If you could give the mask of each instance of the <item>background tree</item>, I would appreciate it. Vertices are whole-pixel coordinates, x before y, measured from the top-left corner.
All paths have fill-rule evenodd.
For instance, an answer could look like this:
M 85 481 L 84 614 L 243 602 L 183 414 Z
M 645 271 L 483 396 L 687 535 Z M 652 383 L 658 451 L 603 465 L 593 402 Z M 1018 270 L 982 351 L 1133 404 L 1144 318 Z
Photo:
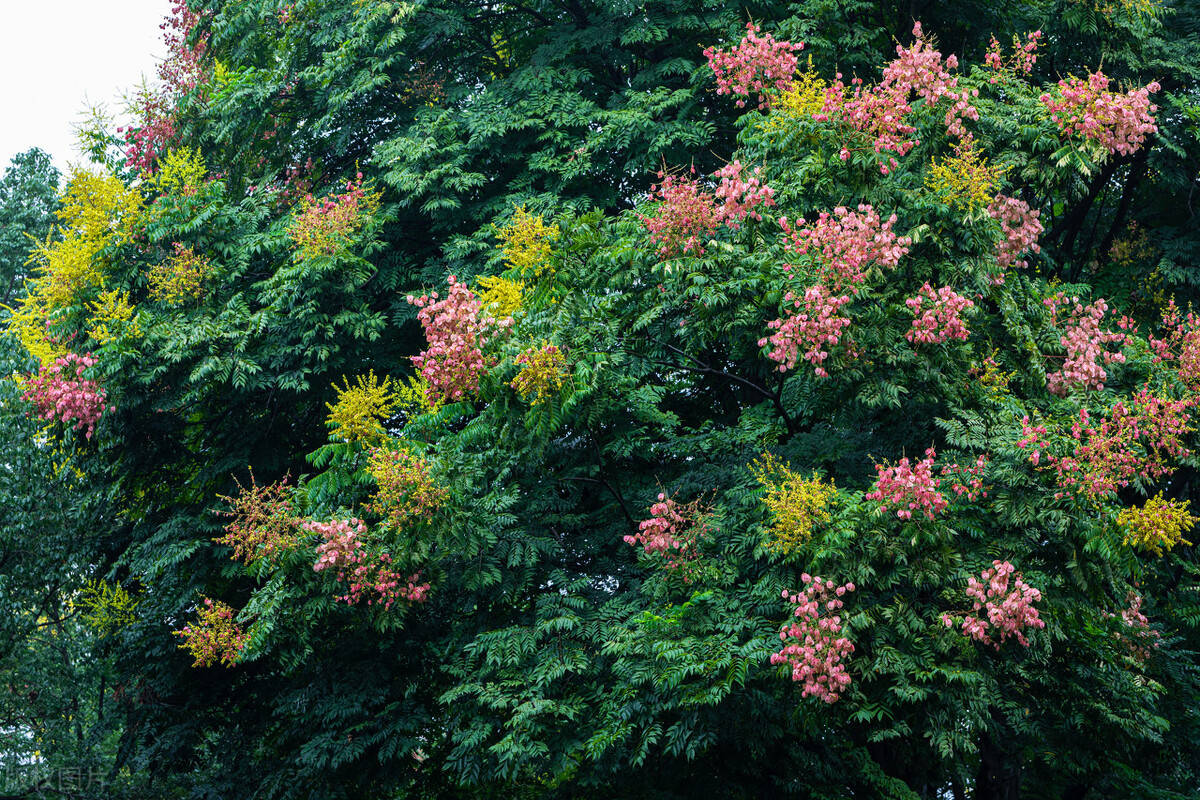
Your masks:
M 0 285 L 2 292 L 0 303 L 6 305 L 11 303 L 28 271 L 26 265 L 31 247 L 30 238 L 44 240 L 51 232 L 58 188 L 61 176 L 46 153 L 35 148 L 15 156 L 0 179 Z

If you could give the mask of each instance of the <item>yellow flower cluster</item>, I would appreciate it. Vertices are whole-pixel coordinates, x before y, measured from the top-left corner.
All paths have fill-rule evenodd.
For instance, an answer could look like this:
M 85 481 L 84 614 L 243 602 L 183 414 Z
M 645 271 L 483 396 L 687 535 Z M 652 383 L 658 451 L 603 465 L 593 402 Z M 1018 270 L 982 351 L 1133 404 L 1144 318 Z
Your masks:
M 1146 15 L 1152 19 L 1158 19 L 1161 13 L 1162 5 L 1161 0 L 1093 0 L 1092 7 L 1106 17 L 1111 17 L 1118 15 L 1141 18 Z M 1076 4 L 1081 4 L 1087 0 L 1076 0 Z
M 337 398 L 333 404 L 325 404 L 330 411 L 326 421 L 336 437 L 347 442 L 355 442 L 369 445 L 377 443 L 387 436 L 382 423 L 395 411 L 398 401 L 392 387 L 391 379 L 385 377 L 381 383 L 372 370 L 365 376 L 358 376 L 353 386 L 343 375 L 344 388 L 336 386 Z
M 1152 260 L 1157 254 L 1157 250 L 1149 240 L 1144 229 L 1139 227 L 1136 222 L 1131 222 L 1127 227 L 1127 234 L 1115 239 L 1109 251 L 1109 256 L 1113 263 L 1122 267 L 1128 267 Z
M 1161 491 L 1140 508 L 1134 507 L 1123 510 L 1117 517 L 1117 522 L 1125 534 L 1123 543 L 1161 556 L 1165 550 L 1170 550 L 1179 543 L 1193 544 L 1182 537 L 1199 521 L 1190 514 L 1189 501 L 1163 500 Z
M 137 338 L 141 336 L 141 329 L 136 314 L 136 309 L 129 303 L 129 293 L 119 290 L 100 293 L 98 300 L 88 305 L 92 312 L 92 326 L 88 333 L 98 344 L 103 345 L 119 337 Z
M 497 319 L 512 317 L 515 312 L 521 308 L 524 284 L 495 276 L 484 276 L 477 279 L 478 286 L 481 290 L 479 297 L 483 308 Z
M 93 172 L 83 169 L 74 169 L 61 199 L 61 207 L 57 214 L 65 238 L 74 234 L 94 245 L 97 250 L 109 245 L 125 241 L 133 229 L 142 209 L 142 199 L 139 191 L 126 187 L 117 177 L 101 172 Z
M 135 621 L 136 599 L 120 585 L 111 585 L 103 581 L 89 581 L 74 604 L 81 612 L 81 620 L 102 638 L 117 632 Z
M 832 519 L 829 509 L 836 499 L 837 491 L 832 482 L 823 482 L 815 472 L 808 480 L 791 469 L 789 464 L 767 452 L 750 465 L 751 473 L 766 490 L 763 500 L 774 520 L 769 530 L 767 549 L 784 554 L 791 554 L 810 541 L 817 526 L 828 522 Z
M 448 489 L 435 483 L 426 460 L 417 454 L 404 447 L 396 448 L 384 446 L 371 450 L 367 470 L 377 483 L 378 490 L 367 505 L 367 509 L 384 517 L 397 530 L 402 530 L 412 522 L 431 521 L 434 513 L 445 501 L 449 495 Z
M 984 156 L 969 141 L 956 146 L 954 155 L 938 163 L 937 159 L 932 160 L 925 179 L 926 186 L 956 206 L 964 208 L 969 212 L 988 206 L 994 200 L 996 191 L 1006 169 L 988 164 Z
M 763 123 L 764 129 L 769 137 L 786 133 L 795 122 L 808 119 L 823 109 L 828 84 L 814 72 L 811 55 L 808 62 L 806 71 L 800 74 L 790 87 L 772 100 L 770 113 Z
M 434 413 L 441 405 L 441 400 L 431 400 L 428 381 L 419 375 L 409 377 L 405 382 L 396 384 L 395 394 L 396 402 L 396 409 L 408 419 L 426 413 Z
M 541 215 L 534 216 L 527 213 L 523 205 L 515 208 L 511 223 L 500 229 L 497 235 L 501 242 L 497 247 L 503 251 L 506 265 L 515 272 L 520 278 L 539 277 L 550 268 L 551 243 L 557 239 L 560 232 L 557 225 L 546 226 Z
M 196 254 L 192 248 L 176 244 L 175 255 L 162 263 L 152 266 L 148 275 L 149 293 L 152 298 L 172 306 L 183 305 L 188 299 L 201 297 L 204 292 L 203 281 L 211 273 L 212 265 L 207 256 Z
M 61 206 L 57 214 L 60 224 L 60 238 L 50 237 L 35 247 L 30 260 L 38 265 L 35 275 L 27 282 L 25 294 L 18 300 L 5 324 L 8 331 L 16 335 L 28 351 L 43 364 L 49 363 L 67 351 L 53 340 L 48 327 L 66 310 L 79 304 L 84 293 L 102 287 L 105 279 L 101 250 L 126 240 L 133 222 L 141 212 L 141 196 L 137 191 L 129 189 L 114 176 L 75 169 L 61 198 Z
M 155 189 L 163 195 L 188 195 L 195 194 L 197 188 L 203 180 L 207 170 L 206 165 L 199 151 L 189 148 L 171 149 L 166 156 L 159 161 L 159 171 L 152 182 Z
M 1007 393 L 1009 383 L 1016 374 L 1015 372 L 1003 372 L 995 358 L 999 350 L 993 350 L 993 352 L 979 364 L 972 365 L 968 372 L 968 376 L 982 386 L 990 399 L 994 400 L 998 399 Z
M 566 358 L 557 346 L 545 341 L 540 347 L 531 348 L 518 356 L 515 362 L 523 367 L 510 384 L 526 400 L 530 400 L 531 405 L 537 405 L 550 399 L 562 389 L 568 369 Z

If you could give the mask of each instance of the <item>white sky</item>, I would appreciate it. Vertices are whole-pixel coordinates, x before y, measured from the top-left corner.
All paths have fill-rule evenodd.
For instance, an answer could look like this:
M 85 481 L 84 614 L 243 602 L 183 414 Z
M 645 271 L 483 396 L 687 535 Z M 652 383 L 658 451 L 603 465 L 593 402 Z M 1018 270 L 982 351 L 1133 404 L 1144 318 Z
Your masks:
M 122 94 L 137 85 L 143 76 L 155 78 L 155 66 L 164 54 L 159 25 L 170 9 L 170 0 L 0 0 L 0 173 L 14 155 L 37 145 L 51 154 L 60 170 L 81 159 L 76 149 L 73 128 L 89 104 L 104 103 L 112 114 L 120 114 Z

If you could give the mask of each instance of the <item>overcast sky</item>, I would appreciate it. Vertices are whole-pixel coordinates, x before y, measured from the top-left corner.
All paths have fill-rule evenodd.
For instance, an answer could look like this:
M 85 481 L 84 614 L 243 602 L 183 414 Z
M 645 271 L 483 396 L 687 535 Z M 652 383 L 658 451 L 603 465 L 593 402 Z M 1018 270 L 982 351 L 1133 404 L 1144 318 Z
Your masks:
M 14 155 L 37 145 L 51 154 L 60 170 L 80 159 L 75 146 L 73 127 L 88 104 L 104 102 L 114 114 L 120 111 L 122 93 L 136 85 L 143 75 L 153 79 L 156 65 L 163 54 L 159 26 L 170 7 L 170 0 L 0 0 L 0 172 Z

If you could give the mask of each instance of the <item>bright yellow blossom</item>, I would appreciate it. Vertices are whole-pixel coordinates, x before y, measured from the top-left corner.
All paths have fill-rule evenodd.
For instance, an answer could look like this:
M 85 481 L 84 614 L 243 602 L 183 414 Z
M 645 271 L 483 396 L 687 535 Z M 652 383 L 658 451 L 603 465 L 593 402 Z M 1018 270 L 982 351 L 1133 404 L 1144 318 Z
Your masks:
M 81 620 L 102 638 L 114 634 L 135 621 L 136 599 L 119 584 L 109 584 L 103 581 L 89 581 L 74 604 L 81 610 Z
M 828 84 L 814 71 L 810 55 L 806 71 L 800 74 L 790 87 L 772 100 L 769 116 L 765 118 L 763 125 L 768 137 L 785 133 L 798 121 L 811 119 L 812 115 L 823 110 Z
M 5 324 L 6 329 L 17 336 L 25 348 L 44 365 L 67 352 L 52 334 L 53 323 L 72 307 L 80 304 L 85 294 L 104 285 L 105 265 L 101 254 L 105 248 L 125 241 L 141 209 L 141 196 L 114 176 L 82 170 L 74 170 L 61 197 L 61 206 L 57 214 L 60 224 L 59 238 L 52 236 L 35 246 L 30 261 L 38 266 Z
M 1134 507 L 1123 510 L 1117 517 L 1117 523 L 1123 530 L 1125 535 L 1123 543 L 1161 556 L 1165 550 L 1169 551 L 1178 544 L 1192 545 L 1183 536 L 1197 523 L 1197 518 L 1190 515 L 1189 500 L 1164 500 L 1160 491 L 1140 508 Z
M 516 363 L 523 368 L 510 384 L 525 399 L 536 405 L 547 401 L 562 389 L 568 369 L 566 358 L 557 346 L 544 341 L 540 347 L 531 348 L 517 356 Z
M 136 338 L 141 337 L 141 329 L 136 314 L 136 310 L 129 302 L 129 293 L 117 290 L 100 293 L 98 300 L 88 305 L 92 312 L 92 326 L 89 333 L 96 342 L 103 345 L 121 336 Z
M 557 239 L 560 232 L 557 225 L 546 226 L 541 215 L 530 215 L 523 206 L 515 208 L 512 220 L 508 225 L 500 229 L 497 235 L 501 242 L 497 247 L 503 251 L 506 265 L 522 279 L 541 277 L 550 267 L 551 243 Z
M 816 527 L 829 522 L 833 518 L 829 510 L 837 496 L 836 487 L 830 482 L 823 482 L 815 472 L 808 480 L 791 469 L 789 464 L 768 453 L 763 455 L 750 465 L 751 473 L 766 490 L 763 501 L 773 517 L 767 549 L 784 554 L 792 554 L 812 538 Z
M 192 248 L 175 244 L 175 255 L 164 262 L 151 267 L 148 277 L 150 296 L 154 299 L 173 306 L 181 305 L 189 299 L 202 296 L 204 292 L 203 281 L 212 271 L 211 261 L 205 256 L 196 254 Z
M 154 186 L 162 195 L 193 195 L 204 178 L 207 170 L 204 160 L 198 150 L 186 148 L 172 149 L 159 163 L 159 172 L 152 180 Z
M 477 283 L 482 291 L 479 297 L 483 308 L 498 320 L 510 317 L 521 308 L 524 285 L 502 277 L 490 276 L 484 276 L 477 279 Z
M 1005 169 L 991 165 L 970 141 L 955 146 L 954 155 L 945 159 L 940 163 L 933 159 L 926 177 L 926 184 L 931 190 L 947 199 L 953 205 L 964 208 L 969 212 L 987 206 L 992 203 Z
M 398 382 L 395 389 L 396 409 L 410 419 L 425 413 L 434 413 L 441 406 L 441 402 L 432 400 L 430 394 L 430 387 L 427 380 L 422 376 L 418 375 L 409 377 L 405 382 Z
M 334 403 L 326 405 L 330 412 L 327 421 L 337 437 L 344 441 L 368 444 L 376 443 L 387 435 L 382 423 L 395 411 L 397 403 L 390 378 L 385 377 L 381 383 L 372 370 L 365 376 L 358 376 L 353 385 L 343 376 L 344 388 L 336 386 L 337 398 Z

